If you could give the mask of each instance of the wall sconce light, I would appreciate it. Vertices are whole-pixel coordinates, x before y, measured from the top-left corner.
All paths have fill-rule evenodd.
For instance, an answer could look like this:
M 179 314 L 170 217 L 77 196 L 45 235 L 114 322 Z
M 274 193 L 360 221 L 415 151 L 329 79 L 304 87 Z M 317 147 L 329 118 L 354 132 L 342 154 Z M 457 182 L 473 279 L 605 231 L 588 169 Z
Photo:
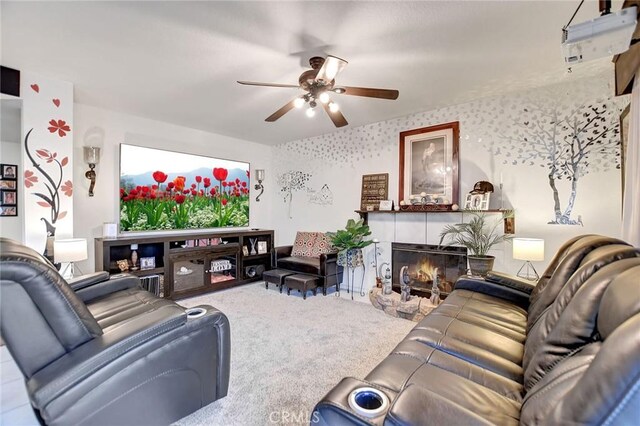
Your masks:
M 264 191 L 264 187 L 262 183 L 265 177 L 265 170 L 263 169 L 257 169 L 255 170 L 256 176 L 256 180 L 259 182 L 254 186 L 255 190 L 260 190 L 260 192 L 256 197 L 256 201 L 258 202 L 260 201 L 260 197 L 263 193 Z
M 85 177 L 91 181 L 89 189 L 89 197 L 95 196 L 93 192 L 95 184 L 96 177 L 95 166 L 99 163 L 100 155 L 100 147 L 84 147 L 84 158 L 85 162 L 89 165 L 89 170 L 85 173 Z

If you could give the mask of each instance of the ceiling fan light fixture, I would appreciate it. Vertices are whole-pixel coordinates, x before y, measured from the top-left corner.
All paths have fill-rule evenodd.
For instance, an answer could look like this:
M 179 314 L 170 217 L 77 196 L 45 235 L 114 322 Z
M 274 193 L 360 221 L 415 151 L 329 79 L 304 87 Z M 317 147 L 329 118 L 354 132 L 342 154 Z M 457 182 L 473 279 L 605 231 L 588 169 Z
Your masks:
M 323 104 L 327 104 L 330 100 L 330 96 L 329 95 L 327 92 L 322 92 L 319 96 L 319 98 L 318 98 Z
M 329 110 L 333 113 L 338 112 L 340 108 L 338 104 L 334 102 L 330 102 L 328 105 Z
M 315 116 L 315 111 L 314 109 L 310 107 L 305 112 L 307 116 L 307 117 L 311 118 Z
M 305 103 L 306 102 L 304 98 L 300 97 L 301 98 L 296 98 L 294 101 L 294 107 L 299 109 L 303 107 Z
M 338 94 L 342 94 L 346 92 L 346 89 L 345 89 L 341 87 L 337 87 L 333 89 L 333 93 L 334 92 Z

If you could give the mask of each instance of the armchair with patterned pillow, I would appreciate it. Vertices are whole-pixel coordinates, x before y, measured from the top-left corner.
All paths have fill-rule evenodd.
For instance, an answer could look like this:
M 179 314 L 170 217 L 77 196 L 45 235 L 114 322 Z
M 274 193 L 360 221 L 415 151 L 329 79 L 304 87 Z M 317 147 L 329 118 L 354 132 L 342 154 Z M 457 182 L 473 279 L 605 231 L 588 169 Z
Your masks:
M 275 263 L 277 268 L 291 271 L 302 274 L 317 276 L 319 279 L 318 285 L 322 287 L 323 291 L 323 295 L 327 295 L 327 289 L 333 286 L 337 287 L 342 280 L 343 268 L 337 265 L 337 252 L 332 246 L 327 236 L 321 232 L 297 232 L 296 238 L 293 245 L 275 247 Z

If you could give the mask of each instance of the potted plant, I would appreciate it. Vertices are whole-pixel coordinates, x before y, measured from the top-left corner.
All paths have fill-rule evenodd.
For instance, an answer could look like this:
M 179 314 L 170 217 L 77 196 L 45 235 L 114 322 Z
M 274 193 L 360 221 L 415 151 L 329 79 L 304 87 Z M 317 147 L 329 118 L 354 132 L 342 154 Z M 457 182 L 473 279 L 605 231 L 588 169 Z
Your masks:
M 373 240 L 366 240 L 365 237 L 371 235 L 371 232 L 368 225 L 365 225 L 363 218 L 358 221 L 349 219 L 345 228 L 336 232 L 327 232 L 326 234 L 334 248 L 338 250 L 338 257 L 337 261 L 338 265 L 351 267 L 351 268 L 359 266 L 364 263 L 362 252 L 362 248 L 372 244 Z
M 492 225 L 489 225 L 484 214 L 474 214 L 473 219 L 467 223 L 462 223 L 445 226 L 440 235 L 440 245 L 442 245 L 443 241 L 448 240 L 447 247 L 455 244 L 466 247 L 468 251 L 468 257 L 469 267 L 473 275 L 484 276 L 493 268 L 495 257 L 487 254 L 490 249 L 495 245 L 511 239 L 512 235 L 498 233 L 497 228 L 501 224 L 504 217 Z

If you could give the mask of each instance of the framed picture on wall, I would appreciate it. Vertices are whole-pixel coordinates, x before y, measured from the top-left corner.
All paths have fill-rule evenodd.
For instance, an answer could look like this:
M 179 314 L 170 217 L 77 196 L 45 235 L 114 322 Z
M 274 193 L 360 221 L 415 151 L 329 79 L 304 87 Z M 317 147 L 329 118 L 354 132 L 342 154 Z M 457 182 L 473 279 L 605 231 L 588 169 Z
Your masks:
M 13 164 L 1 164 L 0 167 L 0 171 L 2 179 L 17 179 L 17 165 Z
M 399 162 L 399 199 L 407 201 L 411 195 L 418 196 L 423 192 L 434 198 L 444 198 L 444 204 L 458 203 L 459 135 L 459 121 L 439 125 L 406 131 L 400 133 Z
M 17 191 L 13 190 L 2 190 L 0 193 L 0 204 L 3 206 L 10 206 L 17 205 Z
M 4 206 L 0 207 L 0 216 L 5 216 L 3 217 L 10 216 L 17 216 L 17 206 Z
M 4 180 L 0 180 L 0 189 L 8 189 L 15 190 L 17 181 L 15 180 L 6 180 L 2 179 Z

